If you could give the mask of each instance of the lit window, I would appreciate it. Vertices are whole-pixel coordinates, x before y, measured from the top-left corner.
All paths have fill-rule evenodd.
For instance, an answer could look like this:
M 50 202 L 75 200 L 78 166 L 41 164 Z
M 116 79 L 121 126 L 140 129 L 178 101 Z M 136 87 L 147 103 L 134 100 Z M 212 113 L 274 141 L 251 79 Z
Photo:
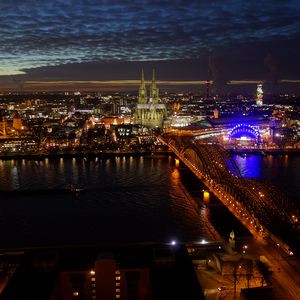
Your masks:
M 120 270 L 116 270 L 115 273 L 116 274 L 120 274 Z
M 116 289 L 116 293 L 120 293 L 120 289 Z
M 116 295 L 116 298 L 120 298 L 120 295 Z
M 92 280 L 90 281 L 95 281 L 95 277 L 94 277 L 90 279 Z
M 116 276 L 116 280 L 121 280 L 121 276 Z
M 79 296 L 79 292 L 75 291 L 77 292 L 73 292 L 73 296 Z
M 116 286 L 120 286 L 120 282 L 118 282 L 117 281 Z
M 95 275 L 95 271 L 93 270 L 91 270 L 90 273 L 91 275 Z

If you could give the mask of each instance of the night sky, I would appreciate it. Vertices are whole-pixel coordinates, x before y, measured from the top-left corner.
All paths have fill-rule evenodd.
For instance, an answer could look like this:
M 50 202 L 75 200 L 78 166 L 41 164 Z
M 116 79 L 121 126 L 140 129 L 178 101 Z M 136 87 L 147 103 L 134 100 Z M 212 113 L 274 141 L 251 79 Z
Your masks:
M 172 0 L 168 1 L 150 0 L 131 1 L 55 0 L 42 1 L 30 0 L 7 0 L 0 3 L 0 89 L 18 85 L 30 87 L 65 85 L 61 81 L 71 81 L 112 80 L 136 80 L 140 78 L 140 69 L 144 67 L 146 75 L 150 80 L 152 66 L 156 68 L 159 80 L 261 80 L 300 79 L 300 1 L 296 0 L 251 1 L 253 0 L 187 1 Z

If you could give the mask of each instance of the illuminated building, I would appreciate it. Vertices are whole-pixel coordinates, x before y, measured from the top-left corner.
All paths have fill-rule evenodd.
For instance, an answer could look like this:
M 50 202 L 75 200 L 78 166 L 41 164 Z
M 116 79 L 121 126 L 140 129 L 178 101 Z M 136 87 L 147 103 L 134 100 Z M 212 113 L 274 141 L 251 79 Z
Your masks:
M 218 109 L 214 109 L 213 114 L 214 118 L 217 119 L 219 118 L 219 113 Z
M 258 106 L 262 106 L 263 104 L 263 86 L 262 84 L 258 84 L 257 86 L 256 99 L 256 105 Z
M 139 93 L 138 102 L 136 108 L 135 119 L 137 124 L 152 128 L 158 127 L 161 128 L 163 127 L 163 122 L 167 115 L 166 105 L 162 103 L 159 103 L 159 99 L 158 90 L 156 84 L 155 73 L 153 69 L 153 74 L 150 93 L 150 99 L 147 98 L 147 91 L 146 89 L 143 69 L 142 72 L 141 84 L 139 89 Z
M 114 117 L 105 117 L 100 120 L 103 122 L 103 123 L 106 129 L 109 129 L 111 125 L 118 125 L 123 124 L 125 123 L 124 118 Z
M 0 122 L 0 137 L 3 138 L 13 137 L 17 137 L 19 132 L 23 130 L 24 127 L 23 126 L 21 118 L 17 115 L 13 118 L 13 122 L 8 122 L 8 118 L 7 117 L 3 117 L 2 120 L 2 122 Z
M 22 130 L 23 128 L 22 121 L 19 115 L 17 114 L 16 114 L 13 119 L 13 128 L 18 131 Z
M 229 133 L 228 138 L 229 136 L 229 141 L 237 146 L 248 146 L 246 147 L 256 146 L 260 144 L 261 140 L 261 136 L 259 131 L 257 127 L 255 126 L 250 125 L 248 124 L 242 123 L 234 126 Z
M 7 119 L 8 118 L 4 117 L 3 116 L 2 121 L 0 128 L 0 134 L 2 137 L 6 137 L 7 135 Z
M 38 143 L 33 139 L 17 137 L 9 137 L 5 138 L 0 139 L 0 154 L 7 153 L 17 154 L 18 153 L 27 153 L 25 154 L 34 153 L 38 148 Z

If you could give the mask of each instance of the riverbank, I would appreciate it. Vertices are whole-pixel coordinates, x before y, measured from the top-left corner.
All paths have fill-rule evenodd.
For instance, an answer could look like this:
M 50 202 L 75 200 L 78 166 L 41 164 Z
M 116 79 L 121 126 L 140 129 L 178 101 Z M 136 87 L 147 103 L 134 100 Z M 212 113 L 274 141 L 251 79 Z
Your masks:
M 156 158 L 160 156 L 166 156 L 174 154 L 172 151 L 151 151 L 147 150 L 143 151 L 144 150 L 134 151 L 115 151 L 96 151 L 66 152 L 62 151 L 52 152 L 25 153 L 0 153 L 0 160 L 20 159 L 24 159 L 43 160 L 47 158 L 71 158 L 75 157 L 82 158 L 95 158 L 97 157 L 103 159 L 114 157 L 132 157 L 147 156 L 151 157 Z
M 274 155 L 279 154 L 277 155 L 294 154 L 300 154 L 300 148 L 293 148 L 289 149 L 226 149 L 226 151 L 232 154 L 250 154 L 269 155 Z

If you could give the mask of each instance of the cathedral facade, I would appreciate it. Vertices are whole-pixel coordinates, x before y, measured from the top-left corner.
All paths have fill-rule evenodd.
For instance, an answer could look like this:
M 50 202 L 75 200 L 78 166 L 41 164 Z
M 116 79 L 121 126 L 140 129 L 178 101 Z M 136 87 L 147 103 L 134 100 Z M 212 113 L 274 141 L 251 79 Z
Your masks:
M 135 123 L 148 127 L 153 128 L 162 128 L 164 119 L 167 117 L 167 112 L 166 105 L 162 103 L 159 103 L 159 99 L 158 90 L 156 85 L 155 74 L 154 69 L 150 89 L 150 98 L 147 97 L 147 92 L 145 83 L 143 69 L 142 74 L 141 82 L 139 90 L 138 102 L 137 103 L 135 115 Z

